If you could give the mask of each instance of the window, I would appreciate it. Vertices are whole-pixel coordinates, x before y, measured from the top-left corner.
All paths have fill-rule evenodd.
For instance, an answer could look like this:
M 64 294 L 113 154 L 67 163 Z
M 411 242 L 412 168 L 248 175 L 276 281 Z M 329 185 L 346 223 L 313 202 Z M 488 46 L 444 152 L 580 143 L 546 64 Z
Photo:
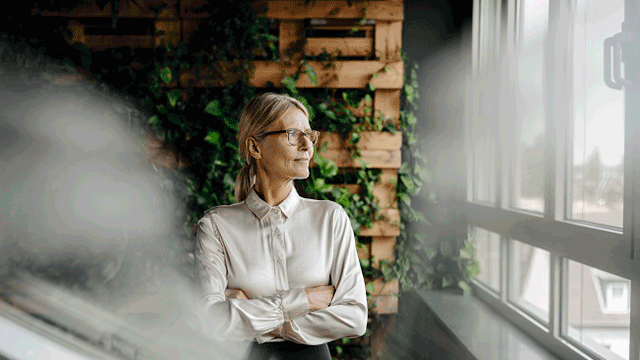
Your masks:
M 516 79 L 519 90 L 514 99 L 514 113 L 513 120 L 506 120 L 514 123 L 513 137 L 517 142 L 511 145 L 513 147 L 511 163 L 512 169 L 512 180 L 510 202 L 511 207 L 519 209 L 542 213 L 544 206 L 544 181 L 545 117 L 543 76 L 544 62 L 543 52 L 548 23 L 548 1 L 525 2 L 520 30 L 523 39 L 516 48 Z
M 563 325 L 563 334 L 566 338 L 583 346 L 588 350 L 606 359 L 629 359 L 629 345 L 630 315 L 629 308 L 630 282 L 623 278 L 571 260 L 566 260 L 566 283 L 568 284 L 567 295 L 563 302 L 565 327 Z
M 549 285 L 550 273 L 549 252 L 539 248 L 534 247 L 512 239 L 510 247 L 510 253 L 509 264 L 511 268 L 509 272 L 509 300 L 533 317 L 544 324 L 548 323 L 549 313 Z
M 618 32 L 624 19 L 624 0 L 599 1 L 589 0 L 577 0 L 573 42 L 573 110 L 574 118 L 570 135 L 572 143 L 569 149 L 572 159 L 568 164 L 569 182 L 567 217 L 569 219 L 622 228 L 624 171 L 623 161 L 624 153 L 624 92 L 608 87 L 603 80 L 604 49 L 603 44 L 606 38 Z
M 496 292 L 500 292 L 500 235 L 479 227 L 472 227 L 470 230 L 470 236 L 476 249 L 480 272 L 476 279 L 484 285 Z
M 636 48 L 628 31 L 640 26 L 640 16 L 631 0 L 476 0 L 474 16 L 474 59 L 480 59 L 482 54 L 496 54 L 493 65 L 474 62 L 473 77 L 485 81 L 475 83 L 472 110 L 467 119 L 467 199 L 464 212 L 472 225 L 469 231 L 476 244 L 482 273 L 476 279 L 474 288 L 478 295 L 561 358 L 640 359 L 640 322 L 631 316 L 640 299 L 634 297 L 640 258 L 640 214 L 636 200 L 640 176 L 635 159 L 640 158 L 640 137 L 637 121 L 640 115 L 640 86 L 629 79 L 640 78 L 640 66 L 631 60 Z M 480 94 L 497 93 L 490 100 L 491 112 L 480 111 L 487 104 L 479 104 Z M 493 42 L 482 41 L 482 37 L 495 31 L 495 23 L 500 23 L 502 34 Z M 493 278 L 494 270 L 502 275 Z

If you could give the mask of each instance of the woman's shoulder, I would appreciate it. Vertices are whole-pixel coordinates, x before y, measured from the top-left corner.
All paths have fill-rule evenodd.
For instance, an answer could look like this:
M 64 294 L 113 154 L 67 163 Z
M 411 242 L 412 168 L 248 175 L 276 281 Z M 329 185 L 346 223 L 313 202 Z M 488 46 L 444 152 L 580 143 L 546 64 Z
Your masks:
M 346 213 L 343 207 L 339 204 L 333 201 L 329 200 L 319 200 L 307 198 L 301 198 L 301 203 L 305 207 L 315 210 L 326 212 L 337 213 Z
M 223 219 L 241 213 L 247 209 L 244 201 L 228 205 L 220 205 L 212 207 L 206 210 L 203 215 L 201 219 L 210 219 L 214 218 L 217 219 L 221 218 Z

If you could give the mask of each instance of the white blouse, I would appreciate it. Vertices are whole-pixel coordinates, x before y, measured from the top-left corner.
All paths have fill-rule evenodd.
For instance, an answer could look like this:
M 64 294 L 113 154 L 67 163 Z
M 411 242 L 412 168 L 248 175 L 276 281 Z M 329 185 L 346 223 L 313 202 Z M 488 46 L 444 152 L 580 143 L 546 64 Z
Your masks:
M 251 190 L 246 200 L 236 204 L 209 209 L 197 224 L 196 259 L 196 280 L 204 292 L 203 300 L 208 313 L 207 330 L 215 337 L 242 340 L 255 340 L 261 343 L 287 340 L 303 344 L 318 345 L 340 338 L 362 336 L 366 330 L 367 312 L 365 285 L 356 250 L 354 234 L 348 216 L 342 207 L 335 202 L 302 198 L 293 187 L 286 199 L 273 208 Z M 336 288 L 330 307 L 309 313 L 305 288 L 331 284 Z M 225 301 L 226 288 L 242 289 L 252 299 L 232 299 Z

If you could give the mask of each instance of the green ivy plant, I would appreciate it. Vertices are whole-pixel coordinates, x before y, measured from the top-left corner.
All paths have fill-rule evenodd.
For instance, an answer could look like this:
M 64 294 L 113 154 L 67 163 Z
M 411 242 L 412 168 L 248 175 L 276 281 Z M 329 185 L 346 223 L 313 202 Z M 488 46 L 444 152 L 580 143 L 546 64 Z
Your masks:
M 401 213 L 401 234 L 398 240 L 395 268 L 403 291 L 414 289 L 452 289 L 469 292 L 471 280 L 480 272 L 473 244 L 466 239 L 466 234 L 452 233 L 434 240 L 430 239 L 429 243 L 426 235 L 415 232 L 410 224 L 421 224 L 435 227 L 423 213 L 415 208 L 411 198 L 421 195 L 428 199 L 430 206 L 437 207 L 438 203 L 435 192 L 429 187 L 430 177 L 426 165 L 426 157 L 416 144 L 415 127 L 417 123 L 416 113 L 419 96 L 417 80 L 418 67 L 415 62 L 411 64 L 405 56 L 406 77 L 403 89 L 403 102 L 400 117 L 403 134 L 403 164 L 399 172 L 398 197 Z

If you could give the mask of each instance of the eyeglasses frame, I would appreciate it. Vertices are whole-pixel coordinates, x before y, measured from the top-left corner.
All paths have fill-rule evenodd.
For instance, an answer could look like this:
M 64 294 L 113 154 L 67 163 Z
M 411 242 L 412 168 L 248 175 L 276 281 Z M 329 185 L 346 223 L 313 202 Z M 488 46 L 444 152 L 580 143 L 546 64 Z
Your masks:
M 271 131 L 258 135 L 258 137 L 263 137 L 265 136 L 278 134 L 285 133 L 287 134 L 287 138 L 289 142 L 292 146 L 295 146 L 299 144 L 295 144 L 291 143 L 289 133 L 290 131 L 294 131 L 302 133 L 302 134 L 310 140 L 311 140 L 311 134 L 314 133 L 316 134 L 316 141 L 311 141 L 314 146 L 317 142 L 319 137 L 319 131 L 315 130 L 312 130 L 304 131 L 294 128 L 289 128 L 281 130 Z

